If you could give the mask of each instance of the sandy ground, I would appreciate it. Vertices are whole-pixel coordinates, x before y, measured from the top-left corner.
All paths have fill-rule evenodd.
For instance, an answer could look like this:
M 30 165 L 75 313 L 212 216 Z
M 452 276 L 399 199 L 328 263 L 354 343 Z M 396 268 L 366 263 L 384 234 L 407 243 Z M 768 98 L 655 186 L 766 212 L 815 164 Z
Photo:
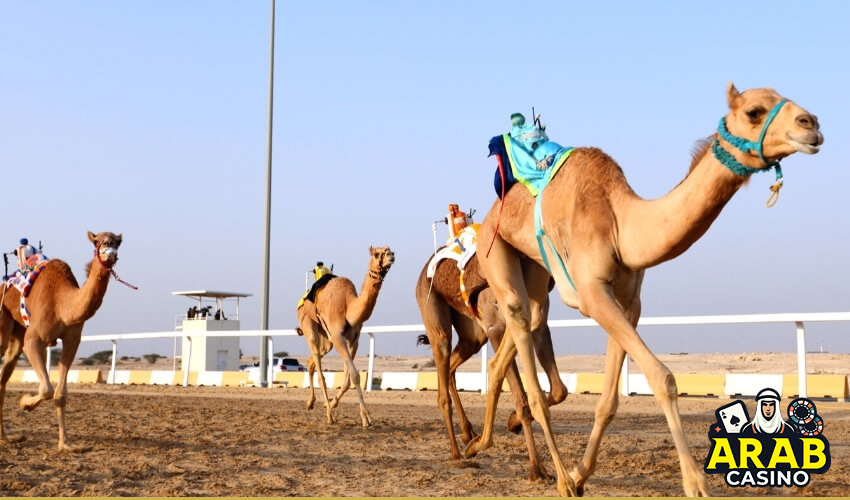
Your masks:
M 5 445 L 0 458 L 0 493 L 4 496 L 525 496 L 557 496 L 556 486 L 528 481 L 527 456 L 522 437 L 508 433 L 504 426 L 510 404 L 508 394 L 501 397 L 494 447 L 469 460 L 452 463 L 435 392 L 370 392 L 365 395 L 375 426 L 361 429 L 355 394 L 347 394 L 336 412 L 338 423 L 327 426 L 320 403 L 313 411 L 304 410 L 307 389 L 288 389 L 80 385 L 71 386 L 68 405 L 68 432 L 73 443 L 93 446 L 91 451 L 81 454 L 56 452 L 57 428 L 52 404 L 44 404 L 29 414 L 17 409 L 20 395 L 35 388 L 32 384 L 11 384 L 4 408 L 7 433 L 25 435 L 25 441 Z M 653 496 L 681 494 L 679 465 L 664 418 L 653 397 L 622 398 L 619 414 L 609 428 L 595 475 L 587 482 L 587 496 Z M 832 468 L 803 489 L 727 488 L 719 475 L 708 478 L 715 495 L 787 495 L 850 496 L 850 403 L 818 402 L 819 413 L 824 416 L 832 453 Z M 598 396 L 571 395 L 551 412 L 557 442 L 569 468 L 579 460 L 585 446 Z M 697 462 L 702 463 L 708 451 L 707 431 L 716 408 L 727 401 L 713 398 L 681 398 L 680 405 L 686 434 Z M 462 393 L 462 398 L 478 428 L 483 418 L 484 400 L 481 394 Z M 554 471 L 538 425 L 534 431 L 549 473 Z

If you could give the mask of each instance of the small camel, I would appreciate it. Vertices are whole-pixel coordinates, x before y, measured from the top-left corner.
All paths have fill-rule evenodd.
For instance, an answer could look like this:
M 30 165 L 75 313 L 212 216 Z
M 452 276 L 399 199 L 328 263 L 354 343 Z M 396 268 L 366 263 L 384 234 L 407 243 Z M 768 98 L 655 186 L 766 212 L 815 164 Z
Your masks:
M 20 312 L 20 292 L 14 287 L 7 287 L 0 310 L 0 342 L 4 355 L 4 359 L 0 381 L 0 442 L 4 443 L 22 441 L 24 436 L 11 437 L 6 435 L 3 423 L 2 409 L 6 393 L 6 385 L 16 367 L 19 356 L 23 351 L 39 378 L 39 389 L 37 395 L 23 395 L 20 400 L 21 409 L 32 411 L 41 401 L 53 399 L 55 403 L 59 429 L 58 450 L 81 452 L 89 450 L 91 446 L 71 446 L 67 438 L 65 420 L 65 407 L 67 399 L 67 374 L 76 354 L 80 341 L 84 322 L 94 315 L 102 303 L 113 267 L 118 259 L 118 248 L 122 241 L 122 235 L 109 232 L 93 233 L 88 231 L 88 237 L 94 246 L 94 257 L 87 267 L 88 276 L 82 288 L 78 284 L 67 263 L 57 259 L 50 260 L 35 281 L 26 301 L 31 314 L 29 327 L 25 327 Z M 55 388 L 51 384 L 46 367 L 46 348 L 57 344 L 58 339 L 62 339 L 62 349 L 59 361 L 59 380 Z
M 498 349 L 505 331 L 505 322 L 492 293 L 481 276 L 478 261 L 472 258 L 465 267 L 464 280 L 467 290 L 479 290 L 476 305 L 480 315 L 475 318 L 464 302 L 460 288 L 460 272 L 454 260 L 442 260 L 436 267 L 433 280 L 427 277 L 427 263 L 420 274 L 416 287 L 416 298 L 426 331 L 418 342 L 431 345 L 438 377 L 438 404 L 443 414 L 450 442 L 452 461 L 461 459 L 452 421 L 452 401 L 457 408 L 463 443 L 467 444 L 477 435 L 466 415 L 458 395 L 455 377 L 457 368 L 483 347 L 488 340 Z M 509 417 L 508 428 L 513 432 L 524 431 L 530 459 L 530 481 L 551 479 L 540 461 L 531 429 L 532 418 L 515 361 L 510 366 L 506 375 L 517 408 Z M 548 325 L 544 321 L 540 334 L 534 336 L 535 350 L 549 379 L 551 389 L 548 404 L 555 405 L 564 400 L 568 392 L 558 373 Z M 457 344 L 450 354 L 452 326 L 458 333 Z
M 696 150 L 688 175 L 664 197 L 647 201 L 634 194 L 618 164 L 598 148 L 577 148 L 542 193 L 542 227 L 553 244 L 545 248 L 562 302 L 595 320 L 608 334 L 604 389 L 596 409 L 591 435 L 582 461 L 568 474 L 551 431 L 549 411 L 536 378 L 531 333 L 543 320 L 549 277 L 536 235 L 534 217 L 536 200 L 520 185 L 507 193 L 497 235 L 498 202 L 490 209 L 479 234 L 480 241 L 495 240 L 490 255 L 477 254 L 482 270 L 505 316 L 508 333 L 490 364 L 489 391 L 483 433 L 467 447 L 464 454 L 470 457 L 492 445 L 492 430 L 501 382 L 517 352 L 527 377 L 529 403 L 534 419 L 540 423 L 557 472 L 557 484 L 560 495 L 582 495 L 585 483 L 594 470 L 602 435 L 617 411 L 620 368 L 627 353 L 636 360 L 665 414 L 680 461 L 684 492 L 690 496 L 705 496 L 710 492 L 704 475 L 691 455 L 678 412 L 676 381 L 669 369 L 654 356 L 635 330 L 641 310 L 640 290 L 645 270 L 682 254 L 706 232 L 731 197 L 748 180 L 750 173 L 768 170 L 779 160 L 796 152 L 815 154 L 824 140 L 816 117 L 769 88 L 747 90 L 741 94 L 730 81 L 727 91 L 729 110 L 717 131 Z
M 366 408 L 360 384 L 360 375 L 355 366 L 353 360 L 356 354 L 362 325 L 371 315 L 384 279 L 394 260 L 394 255 L 389 247 L 369 247 L 370 259 L 368 270 L 358 297 L 354 284 L 345 277 L 334 277 L 317 292 L 314 301 L 306 301 L 297 311 L 299 325 L 298 333 L 305 336 L 312 355 L 307 364 L 310 389 L 310 396 L 305 408 L 312 409 L 315 402 L 313 383 L 313 373 L 318 370 L 320 386 L 325 400 L 327 422 L 331 424 L 336 421 L 332 411 L 352 383 L 355 387 L 359 398 L 360 412 L 363 428 L 373 424 Z M 344 383 L 332 401 L 329 399 L 320 359 L 335 346 L 344 363 Z

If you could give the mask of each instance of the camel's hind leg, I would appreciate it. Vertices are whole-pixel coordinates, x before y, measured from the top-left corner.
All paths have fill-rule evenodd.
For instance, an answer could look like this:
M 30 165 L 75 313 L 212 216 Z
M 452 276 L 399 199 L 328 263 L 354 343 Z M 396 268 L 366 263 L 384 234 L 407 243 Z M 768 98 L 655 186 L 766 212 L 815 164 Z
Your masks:
M 343 365 L 343 384 L 332 402 L 333 407 L 336 407 L 344 394 L 345 394 L 352 384 L 352 379 L 350 376 L 349 366 L 346 364 Z M 353 340 L 348 347 L 349 354 L 352 360 L 352 364 L 357 352 L 359 344 L 359 334 Z
M 90 450 L 92 446 L 73 446 L 68 443 L 66 430 L 65 417 L 65 407 L 67 400 L 67 379 L 68 371 L 74 359 L 79 345 L 80 339 L 81 329 L 75 334 L 66 335 L 63 339 L 62 350 L 59 362 L 59 378 L 54 395 L 54 405 L 55 403 L 59 429 L 59 434 L 58 449 L 63 451 L 82 452 Z
M 316 367 L 314 358 L 311 356 L 307 363 L 309 392 L 309 397 L 305 405 L 307 410 L 311 410 L 314 406 L 316 400 L 314 387 L 313 380 Z
M 515 413 L 511 416 L 516 417 L 523 431 L 529 455 L 529 479 L 532 481 L 543 481 L 547 482 L 552 479 L 541 462 L 534 438 L 531 424 L 532 420 L 531 413 L 527 398 L 522 382 L 519 376 L 518 368 L 515 360 L 513 360 L 507 370 L 506 376 L 515 404 Z M 494 337 L 490 340 L 497 352 L 502 339 Z
M 360 408 L 361 423 L 363 427 L 368 427 L 372 425 L 372 420 L 366 407 L 360 384 L 360 375 L 354 364 L 350 346 L 348 341 L 345 337 L 345 328 L 331 335 L 331 341 L 347 367 L 351 383 L 354 385 L 357 392 Z M 355 333 L 355 338 L 359 335 L 359 331 Z M 354 343 L 356 347 L 356 339 Z
M 552 433 L 548 405 L 537 378 L 533 342 L 531 331 L 539 327 L 545 319 L 543 313 L 548 293 L 548 273 L 537 264 L 523 266 L 516 251 L 501 238 L 496 234 L 489 258 L 478 254 L 479 262 L 499 305 L 505 309 L 506 334 L 490 365 L 487 405 L 482 436 L 467 448 L 466 455 L 470 456 L 492 446 L 492 432 L 500 387 L 510 364 L 518 353 L 526 377 L 528 402 L 533 417 L 540 424 L 556 470 L 558 492 L 565 496 L 573 496 L 577 494 L 574 483 L 565 467 Z M 491 235 L 479 234 L 486 241 Z
M 458 393 L 456 379 L 456 369 L 480 350 L 486 341 L 486 336 L 479 325 L 468 318 L 455 313 L 453 317 L 453 323 L 458 335 L 458 341 L 450 356 L 448 364 L 448 390 L 452 401 L 457 410 L 459 423 L 461 430 L 461 438 L 465 445 L 472 441 L 477 435 L 465 412 Z M 449 422 L 451 422 L 451 413 L 449 413 Z
M 5 400 L 7 383 L 15 369 L 22 350 L 22 341 L 24 328 L 12 320 L 10 313 L 6 310 L 0 310 L 0 342 L 2 346 L 4 354 L 4 359 L 2 369 L 0 373 L 0 443 L 13 443 L 22 441 L 25 437 L 21 435 L 10 436 L 6 434 L 3 412 L 3 408 Z

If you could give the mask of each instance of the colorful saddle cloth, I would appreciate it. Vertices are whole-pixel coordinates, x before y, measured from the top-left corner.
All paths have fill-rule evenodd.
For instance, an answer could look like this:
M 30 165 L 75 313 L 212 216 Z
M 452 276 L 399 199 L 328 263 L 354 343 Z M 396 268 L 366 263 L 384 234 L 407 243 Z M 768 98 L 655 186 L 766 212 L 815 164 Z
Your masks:
M 471 224 L 462 229 L 458 237 L 448 241 L 446 246 L 436 252 L 429 262 L 426 273 L 427 278 L 433 278 L 435 272 L 439 262 L 445 259 L 451 259 L 456 261 L 459 270 L 463 270 L 470 259 L 475 255 L 477 244 L 477 234 L 481 224 Z
M 40 273 L 47 265 L 50 259 L 42 254 L 36 254 L 28 258 L 27 263 L 27 269 L 23 272 L 17 271 L 7 279 L 6 286 L 13 286 L 19 290 L 20 294 L 20 311 L 25 328 L 30 325 L 30 315 L 26 303 L 26 298 L 29 294 L 33 285 Z
M 476 306 L 471 298 L 472 292 L 467 285 L 465 278 L 465 267 L 475 255 L 477 248 L 477 238 L 480 224 L 470 224 L 461 230 L 457 238 L 449 239 L 446 246 L 437 251 L 428 263 L 426 275 L 429 279 L 433 279 L 440 262 L 447 259 L 454 260 L 459 271 L 459 289 L 462 300 L 472 315 L 477 318 L 479 314 Z M 481 291 L 479 286 L 475 291 Z
M 315 302 L 315 297 L 319 290 L 323 287 L 332 279 L 336 277 L 335 275 L 328 273 L 322 275 L 319 279 L 314 282 L 312 286 L 298 301 L 296 309 L 300 308 L 304 303 L 306 301 Z
M 554 176 L 575 148 L 569 147 L 563 147 L 551 141 L 544 142 L 531 154 L 507 133 L 491 138 L 489 145 L 489 156 L 497 156 L 500 166 L 495 172 L 494 185 L 497 194 L 501 199 L 503 192 L 503 177 L 505 194 L 515 182 L 519 182 L 526 186 L 535 197 L 542 190 Z

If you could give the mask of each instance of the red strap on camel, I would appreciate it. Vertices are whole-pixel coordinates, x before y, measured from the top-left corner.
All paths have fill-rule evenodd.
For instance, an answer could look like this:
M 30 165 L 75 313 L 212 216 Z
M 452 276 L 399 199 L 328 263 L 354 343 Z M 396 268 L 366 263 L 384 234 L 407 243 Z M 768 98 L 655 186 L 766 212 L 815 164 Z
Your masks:
M 94 252 L 95 260 L 104 268 L 108 270 L 115 280 L 135 290 L 138 290 L 138 287 L 127 282 L 123 280 L 119 277 L 117 273 L 112 267 L 105 265 L 99 257 L 99 251 L 101 244 L 96 246 Z

